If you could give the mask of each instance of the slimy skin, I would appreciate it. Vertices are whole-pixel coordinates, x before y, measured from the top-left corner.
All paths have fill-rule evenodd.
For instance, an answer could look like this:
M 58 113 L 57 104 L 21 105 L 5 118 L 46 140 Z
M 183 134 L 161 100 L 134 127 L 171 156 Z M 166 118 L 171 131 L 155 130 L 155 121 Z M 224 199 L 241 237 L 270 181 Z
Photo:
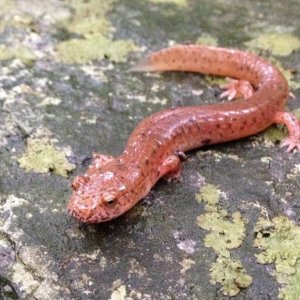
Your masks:
M 131 69 L 134 71 L 185 71 L 224 76 L 237 79 L 228 84 L 228 90 L 222 94 L 231 99 L 241 94 L 246 99 L 210 105 L 182 107 L 162 111 L 145 118 L 135 129 L 131 135 L 123 152 L 116 158 L 99 154 L 94 154 L 94 159 L 92 164 L 84 175 L 75 177 L 73 184 L 73 194 L 68 205 L 68 212 L 82 222 L 95 223 L 108 221 L 121 215 L 130 209 L 140 200 L 145 197 L 160 178 L 177 178 L 180 172 L 184 152 L 206 145 L 215 144 L 238 139 L 255 134 L 265 129 L 274 123 L 286 124 L 290 136 L 281 144 L 291 151 L 295 148 L 300 149 L 300 121 L 290 113 L 283 111 L 288 95 L 288 85 L 280 71 L 274 66 L 265 60 L 251 53 L 229 49 L 195 45 L 179 45 L 153 53 Z

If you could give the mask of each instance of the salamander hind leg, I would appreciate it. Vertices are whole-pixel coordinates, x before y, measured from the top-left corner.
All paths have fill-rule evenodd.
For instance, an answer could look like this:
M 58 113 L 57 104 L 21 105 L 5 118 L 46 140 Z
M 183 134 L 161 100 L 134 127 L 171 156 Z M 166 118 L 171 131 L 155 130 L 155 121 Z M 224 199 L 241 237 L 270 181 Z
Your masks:
M 170 181 L 176 179 L 180 180 L 181 167 L 181 163 L 182 165 L 180 158 L 176 155 L 175 154 L 166 158 L 162 164 L 159 168 L 159 177 L 163 177 L 168 181 Z
M 274 118 L 274 122 L 278 124 L 283 124 L 287 127 L 289 134 L 288 138 L 287 138 L 281 143 L 281 147 L 283 147 L 287 146 L 287 151 L 290 152 L 295 148 L 297 148 L 299 152 L 300 150 L 300 120 L 295 116 L 291 113 L 287 112 L 277 112 Z
M 252 85 L 248 81 L 244 80 L 238 80 L 230 78 L 228 78 L 226 84 L 220 87 L 225 89 L 225 90 L 222 94 L 221 92 L 220 98 L 226 98 L 231 101 L 232 100 L 236 98 L 242 97 L 246 99 L 250 98 L 253 94 L 254 93 L 254 89 Z

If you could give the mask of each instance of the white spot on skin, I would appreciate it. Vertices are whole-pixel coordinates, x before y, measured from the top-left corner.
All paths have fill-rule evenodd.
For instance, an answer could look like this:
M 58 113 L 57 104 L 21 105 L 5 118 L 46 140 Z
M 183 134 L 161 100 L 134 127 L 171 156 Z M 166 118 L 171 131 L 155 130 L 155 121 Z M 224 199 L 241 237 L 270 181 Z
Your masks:
M 101 173 L 101 178 L 102 176 L 104 180 L 108 180 L 114 177 L 114 173 L 112 172 L 108 172 L 110 171 L 106 172 L 102 174 Z
M 92 200 L 91 204 L 87 205 L 85 202 L 84 204 L 81 197 L 76 197 L 75 201 L 74 202 L 74 206 L 81 210 L 91 210 L 95 209 L 98 204 L 99 203 L 98 198 L 93 197 L 93 202 Z
M 125 191 L 126 190 L 126 186 L 124 185 L 122 185 L 119 189 L 119 191 Z

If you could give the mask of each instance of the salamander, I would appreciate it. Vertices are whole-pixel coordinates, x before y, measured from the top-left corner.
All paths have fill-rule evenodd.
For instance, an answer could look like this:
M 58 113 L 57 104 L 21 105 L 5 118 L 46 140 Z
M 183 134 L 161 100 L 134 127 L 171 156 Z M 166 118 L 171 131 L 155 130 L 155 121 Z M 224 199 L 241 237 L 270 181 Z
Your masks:
M 88 223 L 96 223 L 108 221 L 121 215 L 130 209 L 140 200 L 145 197 L 158 180 L 163 177 L 169 179 L 178 178 L 185 152 L 195 148 L 234 140 L 252 135 L 262 131 L 274 123 L 286 125 L 289 135 L 282 143 L 290 152 L 294 149 L 300 150 L 300 121 L 292 114 L 284 110 L 289 92 L 287 82 L 279 70 L 264 59 L 252 53 L 238 50 L 196 45 L 177 45 L 152 53 L 133 67 L 131 71 L 141 72 L 164 71 L 185 71 L 230 77 L 232 79 L 227 86 L 227 90 L 221 95 L 235 100 L 209 105 L 180 107 L 161 111 L 149 116 L 139 123 L 132 133 L 123 152 L 117 157 L 108 156 L 98 153 L 93 153 L 93 162 L 84 175 L 75 177 L 72 185 L 73 191 L 68 207 L 69 213 L 80 221 Z

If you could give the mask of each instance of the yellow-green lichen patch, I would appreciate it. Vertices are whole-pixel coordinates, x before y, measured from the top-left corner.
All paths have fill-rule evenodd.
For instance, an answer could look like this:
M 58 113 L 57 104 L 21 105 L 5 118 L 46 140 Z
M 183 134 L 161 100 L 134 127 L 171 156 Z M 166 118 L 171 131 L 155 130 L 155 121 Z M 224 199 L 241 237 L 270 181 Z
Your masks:
M 287 135 L 287 131 L 286 128 L 281 125 L 276 125 L 278 126 L 273 126 L 268 128 L 264 133 L 265 137 L 269 140 L 274 143 L 282 141 Z
M 28 142 L 26 152 L 19 160 L 20 166 L 26 170 L 27 172 L 32 171 L 42 173 L 52 172 L 58 175 L 66 177 L 69 172 L 75 169 L 75 165 L 68 162 L 63 152 L 56 149 L 53 145 L 49 139 L 45 138 L 37 139 L 29 139 Z
M 86 37 L 90 35 L 98 34 L 102 34 L 113 30 L 110 26 L 108 21 L 100 18 L 101 19 L 84 19 L 77 23 L 75 22 L 72 26 L 71 24 L 72 31 L 73 31 Z
M 218 253 L 224 253 L 228 251 L 228 249 L 233 249 L 239 247 L 242 243 L 245 237 L 245 221 L 239 212 L 234 212 L 231 217 L 227 214 L 218 212 L 209 212 L 201 215 L 197 218 L 197 224 L 202 228 L 210 231 L 205 237 L 204 241 L 206 246 L 214 249 Z
M 289 87 L 293 89 L 297 89 L 300 88 L 300 82 L 294 80 L 294 72 L 292 70 L 286 69 L 281 69 L 282 72 L 288 83 Z
M 205 75 L 204 77 L 207 83 L 210 85 L 221 87 L 225 86 L 228 82 L 228 80 L 224 77 L 209 75 Z
M 196 44 L 205 45 L 214 46 L 218 46 L 218 42 L 216 38 L 208 34 L 203 34 L 196 40 Z
M 274 263 L 276 271 L 275 275 L 279 283 L 283 284 L 283 288 L 281 291 L 281 295 L 285 295 L 285 291 L 289 291 L 290 294 L 295 291 L 298 282 L 295 287 L 295 279 L 300 277 L 299 275 L 300 253 L 300 227 L 295 225 L 291 220 L 284 216 L 274 217 L 273 221 L 262 218 L 259 219 L 255 227 L 256 237 L 254 245 L 263 251 L 257 255 L 257 261 L 262 264 L 267 264 Z
M 249 286 L 252 282 L 251 276 L 247 275 L 245 270 L 240 262 L 241 261 L 231 259 L 231 258 L 223 256 L 219 256 L 216 261 L 212 265 L 210 270 L 211 282 L 212 284 L 220 283 L 222 286 L 222 291 L 224 295 L 233 296 L 237 295 L 241 288 L 245 288 Z
M 92 60 L 100 60 L 106 57 L 115 62 L 121 62 L 125 61 L 126 56 L 128 52 L 133 51 L 137 49 L 133 42 L 124 40 L 113 41 L 105 37 L 100 35 L 96 35 L 91 38 L 85 39 L 74 39 L 67 41 L 62 42 L 57 45 L 57 50 L 60 58 L 63 62 L 68 63 L 84 63 L 88 62 Z
M 92 60 L 100 60 L 107 58 L 115 62 L 124 62 L 126 56 L 129 52 L 137 50 L 137 46 L 130 40 L 113 40 L 108 37 L 108 33 L 111 33 L 114 29 L 110 22 L 106 18 L 106 14 L 112 7 L 113 1 L 104 1 L 90 0 L 88 1 L 74 0 L 69 2 L 74 11 L 73 18 L 67 22 L 62 23 L 61 26 L 65 27 L 69 31 L 82 36 L 82 38 L 75 38 L 61 42 L 56 47 L 59 59 L 66 63 L 86 63 Z
M 149 0 L 153 3 L 159 3 L 163 4 L 165 3 L 170 4 L 174 4 L 182 7 L 187 6 L 187 0 Z
M 32 51 L 28 48 L 24 46 L 20 47 L 13 49 L 15 48 L 8 47 L 4 45 L 0 45 L 0 61 L 3 60 L 17 59 L 21 60 L 24 64 L 30 64 L 34 62 L 37 58 Z
M 300 49 L 300 39 L 290 33 L 270 32 L 272 33 L 264 33 L 259 35 L 252 40 L 245 43 L 246 46 L 254 50 L 259 49 L 266 50 L 275 55 L 282 56 L 286 56 L 290 54 L 294 51 Z
M 85 1 L 79 0 L 72 0 L 67 2 L 73 11 L 73 17 L 67 21 L 62 23 L 61 25 L 67 27 L 69 31 L 75 32 L 84 36 L 92 34 L 105 34 L 113 30 L 113 28 L 109 21 L 105 18 L 108 11 L 112 8 L 113 0 L 100 1 L 98 0 L 89 0 Z
M 7 18 L 7 13 L 9 13 L 15 6 L 15 2 L 12 0 L 0 0 L 0 5 L 1 9 L 0 14 L 0 32 L 6 27 L 9 22 L 10 22 L 11 18 Z
M 264 133 L 265 137 L 269 140 L 274 143 L 280 142 L 285 139 L 288 135 L 288 131 L 286 127 L 286 126 L 280 124 L 280 125 L 269 127 Z M 292 113 L 298 118 L 300 118 L 300 108 L 293 110 Z
M 15 1 L 11 0 L 0 0 L 1 13 L 2 15 L 8 12 L 12 9 L 13 9 L 15 5 Z
M 196 199 L 199 203 L 204 202 L 205 204 L 205 210 L 208 211 L 213 211 L 217 210 L 217 204 L 219 203 L 220 191 L 217 187 L 211 184 L 207 184 L 200 189 L 200 192 L 195 195 Z
M 292 276 L 291 277 L 286 286 L 280 290 L 278 298 L 281 299 L 288 300 L 292 300 L 299 299 L 300 291 L 300 261 L 299 259 L 295 267 L 295 274 Z
M 222 286 L 222 290 L 223 294 L 232 296 L 237 295 L 241 288 L 246 288 L 252 283 L 252 279 L 246 272 L 239 261 L 236 261 L 230 258 L 230 250 L 239 247 L 242 243 L 245 237 L 245 226 L 246 222 L 238 211 L 231 214 L 219 206 L 219 198 L 221 194 L 220 190 L 213 185 L 205 185 L 196 196 L 196 201 L 205 203 L 205 213 L 197 217 L 197 222 L 198 226 L 209 231 L 204 240 L 205 245 L 214 249 L 218 255 L 217 259 L 212 265 L 210 269 L 210 276 L 212 284 L 220 283 Z

